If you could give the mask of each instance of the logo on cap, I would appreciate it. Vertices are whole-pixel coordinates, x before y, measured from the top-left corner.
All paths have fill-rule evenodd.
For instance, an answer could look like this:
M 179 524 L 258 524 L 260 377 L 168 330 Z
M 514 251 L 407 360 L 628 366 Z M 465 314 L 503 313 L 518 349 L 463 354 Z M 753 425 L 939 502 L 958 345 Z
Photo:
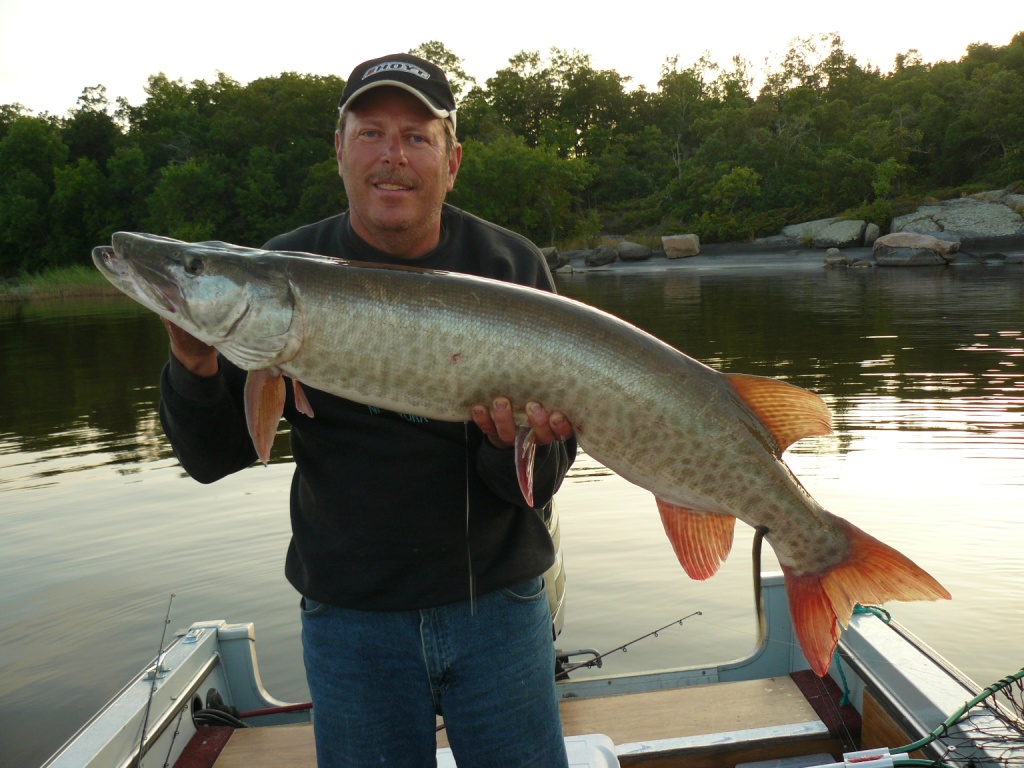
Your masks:
M 373 76 L 396 71 L 417 76 L 426 80 L 430 80 L 430 75 L 421 68 L 415 65 L 403 62 L 393 61 L 378 64 L 370 68 L 363 74 L 362 79 L 364 80 Z

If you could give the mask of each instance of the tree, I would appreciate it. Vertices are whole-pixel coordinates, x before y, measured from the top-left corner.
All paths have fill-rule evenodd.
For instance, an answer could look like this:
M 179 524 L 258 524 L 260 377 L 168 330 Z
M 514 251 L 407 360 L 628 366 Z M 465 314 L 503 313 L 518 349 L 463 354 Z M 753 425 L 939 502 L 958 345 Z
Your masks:
M 5 171 L 0 176 L 0 274 L 11 274 L 21 269 L 41 266 L 49 232 L 48 205 L 54 189 L 54 178 L 57 170 L 63 167 L 68 155 L 67 147 L 61 142 L 58 126 L 51 120 L 31 117 L 19 117 L 11 122 L 0 145 L 0 167 Z
M 539 52 L 522 51 L 509 59 L 509 67 L 500 70 L 486 82 L 489 104 L 502 121 L 515 135 L 523 138 L 527 146 L 535 147 L 543 143 L 544 134 L 557 133 L 562 126 L 551 123 L 558 118 L 558 88 L 551 69 L 542 62 Z
M 446 74 L 457 102 L 467 89 L 475 86 L 476 80 L 466 73 L 463 66 L 463 60 L 452 52 L 440 41 L 432 40 L 420 44 L 408 52 L 409 53 L 431 62 L 441 68 Z
M 63 142 L 68 146 L 70 159 L 87 158 L 101 166 L 112 156 L 122 137 L 121 132 L 114 119 L 108 112 L 109 104 L 104 85 L 84 89 L 77 103 L 77 108 L 69 112 L 69 116 L 63 121 L 61 133 Z
M 231 213 L 231 208 L 224 202 L 230 199 L 230 177 L 217 169 L 211 161 L 204 158 L 193 158 L 181 164 L 166 165 L 162 170 L 159 181 L 147 200 L 148 214 L 143 223 L 147 231 L 187 241 L 211 240 L 217 237 L 222 225 Z
M 458 179 L 450 198 L 453 203 L 469 211 L 520 233 L 541 244 L 553 244 L 556 239 L 571 237 L 579 233 L 586 220 L 580 206 L 580 195 L 590 179 L 590 170 L 584 160 L 560 158 L 553 149 L 544 147 L 529 147 L 521 137 L 511 137 L 484 144 L 467 139 Z
M 105 180 L 97 163 L 90 158 L 80 157 L 75 162 L 58 169 L 55 174 L 54 192 L 50 199 L 48 216 L 50 229 L 44 259 L 48 266 L 60 266 L 89 263 L 91 248 L 102 240 L 109 241 L 109 231 L 100 236 L 104 229 L 108 205 Z

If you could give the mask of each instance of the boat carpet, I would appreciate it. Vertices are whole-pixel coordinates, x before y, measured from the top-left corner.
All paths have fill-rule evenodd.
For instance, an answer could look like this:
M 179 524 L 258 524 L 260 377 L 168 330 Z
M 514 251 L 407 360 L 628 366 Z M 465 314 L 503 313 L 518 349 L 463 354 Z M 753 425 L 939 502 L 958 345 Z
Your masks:
M 560 707 L 565 735 L 606 734 L 618 745 L 651 742 L 651 748 L 645 756 L 620 756 L 623 765 L 657 765 L 658 743 L 711 733 L 738 732 L 794 725 L 821 719 L 789 676 L 762 680 L 704 685 L 668 690 L 607 696 L 569 698 L 561 700 Z M 311 725 L 303 724 L 236 730 L 218 758 L 215 768 L 258 768 L 287 765 L 291 768 L 315 768 L 316 762 Z M 833 751 L 841 746 L 836 739 L 819 740 L 815 743 L 819 751 Z M 662 763 L 666 765 L 706 765 L 707 755 L 695 761 Z M 789 740 L 777 757 L 800 747 Z M 442 730 L 437 741 L 439 747 L 449 746 Z M 767 749 L 747 746 L 746 750 L 767 755 Z M 679 750 L 666 748 L 666 753 Z

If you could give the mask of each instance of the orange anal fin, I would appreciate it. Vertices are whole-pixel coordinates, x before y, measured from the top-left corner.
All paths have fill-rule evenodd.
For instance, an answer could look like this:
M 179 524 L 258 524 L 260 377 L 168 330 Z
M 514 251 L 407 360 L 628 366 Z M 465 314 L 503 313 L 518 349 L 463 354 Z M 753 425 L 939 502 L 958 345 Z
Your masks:
M 519 486 L 527 505 L 532 508 L 534 504 L 533 493 L 533 475 L 536 451 L 535 433 L 528 427 L 519 427 L 517 432 L 514 450 L 517 475 Z
M 657 503 L 664 527 L 677 558 L 687 574 L 694 580 L 705 580 L 714 575 L 731 550 L 736 518 L 728 515 L 698 512 L 657 499 Z
M 805 437 L 831 434 L 831 414 L 823 400 L 812 392 L 780 380 L 743 374 L 725 374 L 727 381 L 769 431 L 777 444 L 780 456 L 793 442 Z
M 292 381 L 293 388 L 294 404 L 297 411 L 302 414 L 310 418 L 314 417 L 313 410 L 307 398 L 303 389 L 298 380 L 294 379 Z
M 880 604 L 892 600 L 904 601 L 950 599 L 950 593 L 931 576 L 898 551 L 879 541 L 845 520 L 835 517 L 835 522 L 846 533 L 850 543 L 849 553 L 844 560 L 820 573 L 798 573 L 792 567 L 782 566 L 793 625 L 797 639 L 813 671 L 821 677 L 827 671 L 842 628 L 847 626 L 856 604 Z
M 250 371 L 247 377 L 244 393 L 245 414 L 249 432 L 259 459 L 264 465 L 268 464 L 271 450 L 278 425 L 283 413 L 285 401 L 285 385 L 283 377 L 280 372 L 267 369 Z

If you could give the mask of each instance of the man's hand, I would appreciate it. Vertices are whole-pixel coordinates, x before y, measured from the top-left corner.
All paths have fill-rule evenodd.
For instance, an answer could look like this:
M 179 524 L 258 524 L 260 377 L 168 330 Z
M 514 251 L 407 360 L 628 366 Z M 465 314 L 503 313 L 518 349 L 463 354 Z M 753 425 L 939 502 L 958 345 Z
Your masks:
M 478 426 L 492 445 L 498 448 L 509 448 L 514 446 L 518 427 L 515 423 L 510 401 L 505 397 L 497 397 L 493 402 L 490 409 L 483 405 L 474 406 L 471 412 L 474 423 Z M 573 427 L 563 413 L 557 411 L 547 412 L 540 403 L 530 402 L 526 405 L 527 416 L 534 433 L 536 442 L 543 445 L 565 440 L 573 435 Z
M 170 338 L 170 346 L 172 354 L 187 370 L 199 376 L 206 377 L 212 376 L 217 373 L 219 366 L 216 349 L 198 339 L 161 316 L 161 321 L 167 330 Z

